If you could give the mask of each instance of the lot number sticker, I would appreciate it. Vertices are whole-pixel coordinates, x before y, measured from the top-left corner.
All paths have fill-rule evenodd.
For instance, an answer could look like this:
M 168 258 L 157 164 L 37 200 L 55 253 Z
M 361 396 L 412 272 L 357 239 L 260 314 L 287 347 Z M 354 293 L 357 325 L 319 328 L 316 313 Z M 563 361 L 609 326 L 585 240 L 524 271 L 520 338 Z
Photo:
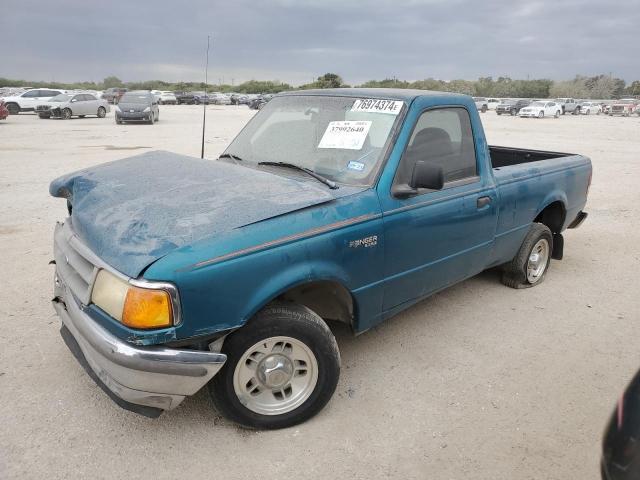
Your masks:
M 371 121 L 332 121 L 329 124 L 317 148 L 334 149 L 345 149 L 358 150 L 362 149 L 363 145 L 372 123 Z
M 397 115 L 400 113 L 403 103 L 402 101 L 398 101 L 375 99 L 357 99 L 354 103 L 351 109 L 352 112 L 379 113 L 383 113 Z

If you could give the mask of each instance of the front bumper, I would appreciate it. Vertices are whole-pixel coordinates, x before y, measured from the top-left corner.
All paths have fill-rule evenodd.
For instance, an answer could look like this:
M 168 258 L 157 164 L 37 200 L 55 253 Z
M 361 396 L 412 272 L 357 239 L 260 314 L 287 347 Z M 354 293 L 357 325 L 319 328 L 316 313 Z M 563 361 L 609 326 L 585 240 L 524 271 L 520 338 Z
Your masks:
M 160 411 L 173 409 L 181 403 L 185 397 L 194 394 L 207 383 L 222 367 L 226 361 L 226 355 L 214 352 L 168 348 L 160 346 L 146 347 L 134 346 L 114 336 L 95 322 L 85 311 L 87 307 L 81 304 L 70 291 L 56 270 L 54 282 L 54 309 L 63 322 L 63 338 L 65 328 L 71 334 L 88 365 L 97 378 L 93 377 L 102 388 L 122 401 L 117 403 L 124 408 L 150 416 L 147 409 L 136 409 L 135 406 L 151 407 Z M 65 340 L 73 353 L 73 342 Z
M 134 121 L 143 121 L 148 122 L 151 118 L 151 112 L 142 113 L 142 112 L 138 113 L 138 112 L 133 113 L 127 112 L 120 112 L 116 114 L 116 118 L 121 121 L 127 122 Z

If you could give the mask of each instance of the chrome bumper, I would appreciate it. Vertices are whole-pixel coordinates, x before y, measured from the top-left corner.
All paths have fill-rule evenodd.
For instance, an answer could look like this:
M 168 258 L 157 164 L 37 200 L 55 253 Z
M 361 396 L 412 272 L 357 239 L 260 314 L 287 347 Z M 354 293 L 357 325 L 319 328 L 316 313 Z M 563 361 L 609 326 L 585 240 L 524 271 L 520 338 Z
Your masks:
M 208 382 L 222 367 L 226 360 L 226 355 L 214 352 L 156 347 L 137 347 L 119 339 L 100 326 L 83 310 L 87 309 L 71 293 L 56 272 L 54 283 L 55 297 L 53 301 L 54 309 L 78 345 L 88 365 L 104 388 L 126 403 L 164 410 L 169 410 L 178 406 L 186 396 L 194 394 Z

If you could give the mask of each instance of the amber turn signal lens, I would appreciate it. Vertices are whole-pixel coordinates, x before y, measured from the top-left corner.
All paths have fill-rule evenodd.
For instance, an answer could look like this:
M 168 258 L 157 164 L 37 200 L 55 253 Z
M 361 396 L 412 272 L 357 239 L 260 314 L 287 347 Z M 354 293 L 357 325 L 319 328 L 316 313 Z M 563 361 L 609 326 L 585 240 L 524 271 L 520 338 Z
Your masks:
M 132 328 L 145 329 L 168 327 L 173 323 L 171 304 L 169 295 L 166 291 L 146 289 L 131 287 L 126 296 L 122 318 L 122 323 Z

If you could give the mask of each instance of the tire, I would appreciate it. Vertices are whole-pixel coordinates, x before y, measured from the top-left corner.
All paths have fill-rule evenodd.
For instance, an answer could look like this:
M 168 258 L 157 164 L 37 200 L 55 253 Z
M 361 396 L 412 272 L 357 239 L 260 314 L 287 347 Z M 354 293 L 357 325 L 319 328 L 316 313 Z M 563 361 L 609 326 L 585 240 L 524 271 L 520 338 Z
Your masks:
M 106 109 L 102 106 L 98 108 L 97 113 L 97 117 L 100 118 L 105 118 L 106 114 Z
M 585 113 L 586 115 L 590 115 L 590 109 L 587 109 Z
M 555 118 L 559 118 L 560 114 L 560 111 L 559 110 L 555 112 L 554 117 Z
M 515 289 L 529 288 L 540 284 L 544 279 L 548 270 L 553 250 L 553 237 L 549 227 L 539 223 L 533 223 L 518 252 L 512 261 L 503 266 L 502 284 Z M 539 255 L 534 260 L 534 254 Z
M 154 117 L 154 121 L 157 123 L 159 120 L 159 111 Z
M 123 122 L 116 116 L 115 119 L 115 123 L 119 125 L 122 125 Z
M 499 117 L 501 114 L 501 113 L 497 111 L 496 112 L 496 113 Z
M 43 113 L 39 113 L 38 115 L 40 119 L 48 119 L 50 118 L 50 114 Z
M 64 110 L 63 108 L 61 115 L 61 119 L 66 120 L 70 119 L 72 115 L 72 113 L 71 109 L 67 108 L 65 108 Z
M 483 113 L 487 113 L 486 112 L 488 109 L 489 108 L 485 105 L 484 104 L 481 108 L 481 112 Z
M 15 115 L 19 114 L 21 109 L 19 105 L 16 103 L 9 103 L 5 105 L 8 110 L 10 115 Z
M 511 116 L 516 116 L 518 112 L 514 109 L 513 108 L 510 112 Z
M 155 123 L 153 111 L 150 115 L 150 118 L 148 122 L 147 123 L 151 125 L 153 125 Z
M 544 111 L 540 111 L 538 115 L 538 118 L 544 118 Z
M 227 356 L 227 362 L 209 384 L 209 391 L 215 407 L 226 417 L 246 427 L 264 429 L 275 429 L 288 427 L 301 423 L 317 414 L 328 403 L 336 388 L 340 371 L 340 356 L 335 338 L 324 321 L 315 313 L 306 307 L 291 303 L 279 303 L 268 306 L 261 311 L 242 328 L 233 333 L 225 340 L 222 350 Z M 275 379 L 279 383 L 275 386 L 268 384 L 269 380 L 264 373 L 269 361 L 280 361 Z M 297 386 L 293 387 L 291 382 L 292 378 L 299 378 Z M 238 391 L 245 394 L 241 402 Z M 277 368 L 272 366 L 272 374 Z

